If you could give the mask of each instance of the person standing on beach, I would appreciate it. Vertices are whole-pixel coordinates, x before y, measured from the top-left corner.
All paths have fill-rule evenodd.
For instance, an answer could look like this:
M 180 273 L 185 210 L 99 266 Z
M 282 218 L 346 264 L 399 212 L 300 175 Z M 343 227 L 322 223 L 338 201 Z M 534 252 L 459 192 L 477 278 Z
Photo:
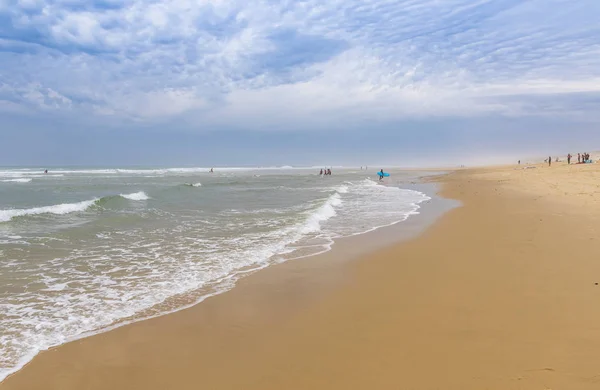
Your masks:
M 571 157 L 570 152 L 567 156 L 567 160 L 569 165 L 571 163 L 571 159 L 572 155 Z
M 552 160 L 551 156 L 549 156 L 548 161 L 548 165 L 551 166 Z

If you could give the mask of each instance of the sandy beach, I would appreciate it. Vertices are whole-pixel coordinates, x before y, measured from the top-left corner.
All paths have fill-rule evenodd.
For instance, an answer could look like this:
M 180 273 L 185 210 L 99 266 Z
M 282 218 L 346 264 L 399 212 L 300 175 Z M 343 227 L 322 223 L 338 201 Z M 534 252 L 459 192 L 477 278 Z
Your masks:
M 390 389 L 420 390 L 595 389 L 600 388 L 600 284 L 600 238 L 600 166 L 556 164 L 549 168 L 541 165 L 459 170 L 439 178 L 442 196 L 460 201 L 463 205 L 447 213 L 419 236 L 363 256 L 354 262 L 335 261 L 325 264 L 315 257 L 274 266 L 244 279 L 233 290 L 177 313 L 129 325 L 40 353 L 30 364 L 0 384 L 0 390 L 69 389 Z

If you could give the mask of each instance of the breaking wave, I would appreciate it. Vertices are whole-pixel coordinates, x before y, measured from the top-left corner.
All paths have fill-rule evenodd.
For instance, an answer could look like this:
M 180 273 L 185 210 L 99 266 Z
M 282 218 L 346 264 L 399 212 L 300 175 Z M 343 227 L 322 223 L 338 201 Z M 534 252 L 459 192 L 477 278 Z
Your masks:
M 138 192 L 129 194 L 121 194 L 120 196 L 126 199 L 131 200 L 138 201 L 147 200 L 151 198 L 144 192 L 142 191 Z
M 26 183 L 30 182 L 33 180 L 30 178 L 18 178 L 16 179 L 11 179 L 1 180 L 1 182 L 9 182 Z
M 94 199 L 73 203 L 69 203 L 25 209 L 16 209 L 0 210 L 0 222 L 6 222 L 18 217 L 35 215 L 46 214 L 51 214 L 62 215 L 71 213 L 84 211 L 96 203 L 100 199 Z

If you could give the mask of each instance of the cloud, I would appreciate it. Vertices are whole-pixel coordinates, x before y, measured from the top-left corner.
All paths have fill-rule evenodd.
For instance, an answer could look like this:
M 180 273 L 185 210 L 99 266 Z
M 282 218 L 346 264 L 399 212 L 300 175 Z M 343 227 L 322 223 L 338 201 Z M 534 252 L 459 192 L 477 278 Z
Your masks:
M 192 124 L 264 128 L 309 127 L 323 128 L 377 121 L 437 116 L 469 117 L 492 114 L 511 116 L 539 115 L 572 116 L 596 120 L 594 107 L 600 95 L 600 25 L 595 21 L 600 12 L 600 2 L 593 0 L 570 1 L 562 0 L 418 0 L 246 1 L 202 0 L 156 1 L 1 0 L 0 13 L 0 110 L 16 112 L 52 112 L 74 120 L 94 116 L 100 121 L 151 122 L 180 119 Z

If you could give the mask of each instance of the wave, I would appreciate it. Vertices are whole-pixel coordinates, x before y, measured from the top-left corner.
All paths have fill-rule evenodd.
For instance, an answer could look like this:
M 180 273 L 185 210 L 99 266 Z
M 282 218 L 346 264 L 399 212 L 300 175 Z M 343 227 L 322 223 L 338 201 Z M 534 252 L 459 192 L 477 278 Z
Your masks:
M 120 194 L 120 196 L 126 199 L 131 200 L 138 201 L 147 200 L 151 198 L 144 192 L 142 191 L 138 192 L 129 194 Z
M 15 218 L 35 215 L 46 214 L 62 215 L 72 213 L 84 211 L 93 206 L 103 206 L 112 199 L 120 197 L 130 200 L 139 201 L 151 199 L 145 192 L 140 191 L 140 192 L 129 194 L 123 194 L 115 196 L 109 196 L 73 203 L 67 203 L 55 205 L 30 208 L 26 209 L 10 209 L 0 210 L 0 222 L 8 222 Z
M 100 199 L 96 199 L 88 200 L 75 203 L 69 203 L 47 206 L 25 209 L 16 209 L 0 210 L 0 222 L 7 222 L 16 217 L 45 214 L 49 214 L 62 215 L 77 212 L 84 211 L 96 203 Z
M 187 183 L 183 184 L 186 186 L 195 187 L 200 187 L 203 185 L 199 182 L 197 183 Z
M 314 211 L 306 220 L 304 225 L 302 229 L 302 233 L 306 234 L 319 231 L 321 228 L 321 223 L 328 220 L 333 217 L 337 214 L 335 208 L 341 205 L 342 201 L 339 192 L 336 192 L 327 199 L 324 204 Z
M 349 187 L 346 185 L 340 185 L 340 186 L 336 188 L 336 190 L 338 193 L 343 194 L 348 193 Z
M 185 175 L 205 173 L 209 173 L 211 167 L 191 167 L 187 168 L 159 168 L 137 169 L 115 168 L 85 169 L 63 169 L 57 168 L 51 171 L 47 174 L 43 174 L 43 169 L 26 169 L 0 170 L 0 177 L 5 177 L 9 178 L 16 177 L 48 177 L 68 175 L 148 175 L 156 176 L 157 175 Z M 294 170 L 312 170 L 312 167 L 295 167 L 286 165 L 284 166 L 256 167 L 226 167 L 214 168 L 215 172 L 221 173 L 261 171 Z
M 16 179 L 11 179 L 1 180 L 1 182 L 10 182 L 27 183 L 32 181 L 32 179 L 30 178 L 18 178 Z

